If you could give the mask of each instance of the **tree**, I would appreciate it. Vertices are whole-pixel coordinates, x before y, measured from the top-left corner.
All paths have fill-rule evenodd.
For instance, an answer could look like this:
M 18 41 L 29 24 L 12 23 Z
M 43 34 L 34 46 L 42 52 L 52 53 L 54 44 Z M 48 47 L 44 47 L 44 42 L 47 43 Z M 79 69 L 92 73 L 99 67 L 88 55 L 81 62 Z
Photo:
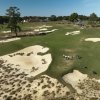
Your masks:
M 92 21 L 97 21 L 98 19 L 97 15 L 95 13 L 91 13 L 93 14 L 90 14 L 89 20 Z
M 91 13 L 93 14 L 90 14 L 89 20 L 89 24 L 94 27 L 95 25 L 96 27 L 96 22 L 98 19 L 97 15 L 95 13 Z
M 90 19 L 86 16 L 84 15 L 78 15 L 78 20 L 79 18 L 82 22 L 83 21 Z
M 69 18 L 69 20 L 73 22 L 77 21 L 78 17 L 78 14 L 76 13 L 72 13 Z
M 51 15 L 50 17 L 50 21 L 57 21 L 57 17 L 55 15 Z
M 18 29 L 20 32 L 20 27 L 17 25 L 19 20 L 20 16 L 19 8 L 15 7 L 8 7 L 10 8 L 5 11 L 7 11 L 6 15 L 9 16 L 9 20 L 8 27 L 11 28 L 11 32 L 14 32 L 16 35 L 17 36 Z

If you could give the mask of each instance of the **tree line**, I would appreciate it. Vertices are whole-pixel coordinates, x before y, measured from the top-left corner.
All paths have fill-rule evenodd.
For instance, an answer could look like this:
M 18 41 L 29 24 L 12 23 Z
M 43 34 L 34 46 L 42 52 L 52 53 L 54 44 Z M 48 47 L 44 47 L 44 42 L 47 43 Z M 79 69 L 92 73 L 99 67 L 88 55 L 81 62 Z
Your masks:
M 49 17 L 42 16 L 44 17 L 40 16 L 28 16 L 20 17 L 19 15 L 19 20 L 18 18 L 19 22 L 25 22 L 23 21 L 30 22 L 41 22 L 44 21 L 42 22 L 53 21 L 62 21 L 66 20 L 64 21 L 76 22 L 80 20 L 83 21 L 96 21 L 100 22 L 100 17 L 99 17 L 94 13 L 90 14 L 90 16 L 82 15 L 78 15 L 78 13 L 73 13 L 69 16 L 60 16 L 52 15 Z M 10 23 L 9 22 L 9 20 L 11 16 L 8 16 L 7 14 L 4 16 L 0 16 L 0 24 Z
M 94 13 L 90 14 L 90 16 L 80 15 L 77 14 L 79 13 L 73 13 L 69 16 L 60 16 L 52 15 L 49 17 L 34 16 L 27 16 L 21 17 L 20 14 L 21 16 L 20 10 L 19 8 L 14 6 L 15 7 L 9 7 L 6 11 L 6 15 L 4 16 L 0 16 L 0 24 L 4 24 L 7 23 L 8 25 L 7 27 L 11 29 L 11 32 L 14 32 L 16 35 L 17 37 L 17 32 L 20 31 L 21 31 L 21 29 L 18 25 L 18 23 L 22 22 L 23 24 L 24 20 L 26 22 L 39 22 L 46 21 L 44 22 L 51 21 L 66 21 L 64 20 L 72 22 L 84 21 L 88 21 L 91 26 L 96 26 L 94 25 L 98 22 L 100 22 L 100 17 L 99 17 Z

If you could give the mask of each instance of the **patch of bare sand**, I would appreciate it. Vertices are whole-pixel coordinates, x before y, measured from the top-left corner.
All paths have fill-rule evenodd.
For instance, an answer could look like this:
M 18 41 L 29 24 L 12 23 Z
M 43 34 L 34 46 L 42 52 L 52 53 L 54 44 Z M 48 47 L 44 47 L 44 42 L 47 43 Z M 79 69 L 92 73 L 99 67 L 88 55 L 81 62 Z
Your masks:
M 23 100 L 50 100 L 58 97 L 62 97 L 69 93 L 70 92 L 68 88 L 62 84 L 56 79 L 46 75 L 42 75 L 39 77 L 34 79 L 34 77 L 27 77 L 28 75 L 23 72 L 20 73 L 18 68 L 14 69 L 16 68 L 2 66 L 1 68 L 0 66 L 0 74 L 1 72 L 0 79 L 0 100 L 6 100 L 9 96 L 11 100 L 20 100 L 18 99 Z
M 33 77 L 43 72 L 48 69 L 50 62 L 51 64 L 52 58 L 50 53 L 44 55 L 43 53 L 47 53 L 46 52 L 50 49 L 46 47 L 45 48 L 41 46 L 37 45 L 34 46 L 28 47 L 17 52 L 3 56 L 0 57 L 0 62 L 1 66 L 0 67 L 0 100 L 7 99 L 9 96 L 11 100 L 21 99 L 22 100 L 30 100 L 28 99 L 35 100 L 48 100 L 53 98 L 62 97 L 66 95 L 69 90 L 67 87 L 62 84 L 56 79 L 50 77 L 46 75 L 41 75 L 40 77 L 36 78 Z M 42 53 L 41 55 L 38 54 Z
M 44 55 L 40 55 L 37 53 L 45 53 L 50 49 L 48 48 L 37 45 L 29 47 L 28 47 L 24 49 L 14 53 L 3 56 L 0 57 L 0 59 L 1 59 L 6 63 L 2 64 L 7 67 L 10 66 L 13 68 L 17 68 L 20 69 L 20 72 L 26 72 L 24 73 L 29 74 L 29 76 L 35 76 L 47 70 L 49 66 L 52 61 L 52 58 L 50 53 Z
M 86 38 L 85 41 L 97 42 L 100 42 L 100 38 Z
M 87 74 L 83 74 L 77 70 L 74 70 L 73 73 L 70 73 L 63 76 L 63 80 L 67 83 L 71 84 L 72 86 L 72 87 L 77 91 L 75 92 L 79 94 L 75 97 L 81 98 L 81 99 L 78 100 L 82 100 L 82 98 L 88 98 L 86 99 L 89 100 L 91 99 L 89 98 L 95 98 L 93 99 L 97 98 L 99 100 L 100 98 L 100 84 L 99 80 L 98 80 L 94 78 L 89 78 Z
M 71 32 L 68 32 L 64 35 L 75 35 L 80 34 L 80 31 L 75 31 Z
M 22 38 L 9 38 L 11 39 L 0 40 L 0 43 L 12 42 L 13 41 L 20 40 Z
M 63 76 L 63 80 L 67 83 L 71 84 L 72 86 L 72 87 L 76 89 L 78 93 L 82 93 L 82 91 L 77 87 L 78 83 L 83 81 L 83 80 L 87 78 L 87 75 L 86 74 L 82 74 L 82 73 L 76 70 L 74 70 L 73 73 L 68 73 L 68 74 Z
M 2 33 L 11 33 L 10 29 L 9 31 L 2 31 Z

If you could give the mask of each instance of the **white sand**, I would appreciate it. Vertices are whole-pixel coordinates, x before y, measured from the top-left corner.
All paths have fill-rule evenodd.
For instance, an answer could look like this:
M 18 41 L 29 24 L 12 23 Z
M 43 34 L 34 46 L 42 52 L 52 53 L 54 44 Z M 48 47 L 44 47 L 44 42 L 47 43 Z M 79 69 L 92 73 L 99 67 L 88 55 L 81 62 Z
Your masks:
M 45 33 L 51 33 L 59 29 L 53 29 L 48 31 L 48 29 L 47 28 L 43 28 L 41 29 L 34 29 L 35 32 L 39 32 L 40 34 Z
M 49 28 L 53 27 L 53 26 L 41 25 L 43 26 L 38 26 L 38 28 Z
M 46 28 L 43 28 L 39 29 L 34 29 L 35 32 L 44 31 L 49 30 Z
M 80 34 L 80 31 L 75 31 L 71 32 L 68 32 L 64 35 L 75 35 Z
M 59 29 L 52 29 L 51 31 L 53 32 Z
M 2 31 L 2 33 L 10 33 L 12 31 L 8 30 L 10 31 Z
M 92 98 L 93 97 L 98 98 L 98 100 L 100 99 L 100 80 L 98 80 L 94 78 L 90 78 L 87 74 L 83 74 L 77 70 L 74 70 L 73 73 L 70 73 L 63 76 L 63 80 L 67 83 L 69 83 L 71 86 L 72 84 L 72 86 L 76 91 L 78 93 L 78 97 L 79 95 L 83 95 L 85 97 Z M 78 100 L 82 100 L 84 99 L 80 99 Z
M 49 31 L 45 31 L 45 33 L 51 33 L 59 29 L 53 29 Z
M 20 95 L 21 97 L 21 99 L 28 95 L 31 95 L 30 99 L 35 100 L 46 100 L 51 99 L 57 97 L 61 97 L 65 96 L 67 92 L 70 92 L 68 88 L 62 84 L 56 79 L 50 77 L 46 75 L 43 75 L 35 79 L 34 80 L 34 76 L 35 76 L 47 70 L 52 60 L 51 54 L 49 53 L 44 55 L 43 53 L 45 53 L 50 49 L 46 47 L 45 48 L 39 45 L 35 45 L 35 46 L 28 47 L 17 52 L 3 56 L 0 57 L 0 60 L 3 60 L 4 62 L 0 68 L 0 87 L 2 84 L 2 88 L 0 88 L 0 94 L 0 100 L 3 100 L 5 95 L 10 96 L 12 94 L 12 96 L 12 97 L 16 97 L 18 99 Z M 34 72 L 32 68 L 32 67 L 34 66 Z M 38 54 L 41 53 L 42 53 L 42 55 Z M 5 92 L 8 91 L 10 92 Z M 3 94 L 1 94 L 2 93 L 3 91 Z M 15 93 L 13 92 L 15 91 Z M 4 80 L 6 81 L 3 81 Z
M 99 42 L 100 40 L 100 38 L 88 38 L 84 40 L 86 41 L 97 42 Z
M 41 30 L 39 29 L 34 29 L 35 32 L 39 32 Z
M 49 53 L 44 55 L 40 55 L 37 53 L 45 53 L 50 49 L 48 48 L 43 48 L 42 46 L 36 45 L 34 46 L 28 47 L 24 49 L 14 53 L 3 56 L 0 57 L 2 59 L 5 61 L 6 61 L 8 62 L 4 63 L 5 66 L 12 65 L 13 68 L 17 68 L 20 69 L 21 72 L 25 72 L 25 73 L 30 75 L 31 76 L 35 76 L 47 70 L 52 60 L 51 54 Z M 22 55 L 18 54 L 20 53 L 25 53 Z
M 69 93 L 69 89 L 58 81 L 59 80 L 50 77 L 46 75 L 43 75 L 38 78 L 34 79 L 31 79 L 31 82 L 25 79 L 25 75 L 19 75 L 19 77 L 17 77 L 15 76 L 19 73 L 17 72 L 14 73 L 14 71 L 11 72 L 15 74 L 12 74 L 14 75 L 10 74 L 7 75 L 7 72 L 3 70 L 2 73 L 2 78 L 0 78 L 0 80 L 6 80 L 2 83 L 1 81 L 0 85 L 2 85 L 2 89 L 1 87 L 0 92 L 1 94 L 2 92 L 4 93 L 0 95 L 0 100 L 3 100 L 4 95 L 10 96 L 10 93 L 11 95 L 12 91 L 16 91 L 15 92 L 12 96 L 13 97 L 17 97 L 15 98 L 19 99 L 19 95 L 21 95 L 21 99 L 22 100 L 26 100 L 26 99 L 22 99 L 23 98 L 27 95 L 31 94 L 31 95 L 30 99 L 34 100 L 48 100 L 57 97 L 61 97 L 65 96 L 68 91 Z M 5 90 L 10 90 L 9 92 L 5 92 Z M 6 75 L 7 76 L 9 77 L 7 79 Z M 20 91 L 17 90 L 20 88 Z M 30 100 L 28 98 L 27 100 Z M 20 77 L 23 76 L 22 78 Z M 8 84 L 5 83 L 7 82 Z M 13 75 L 11 76 L 9 75 Z
M 44 28 L 40 29 L 40 31 L 44 31 L 49 30 L 47 28 Z
M 20 38 L 13 38 L 9 39 L 1 40 L 0 43 L 4 43 L 14 41 L 22 39 Z
M 77 93 L 79 93 L 79 94 L 83 92 L 77 87 L 79 85 L 77 84 L 81 82 L 88 77 L 87 76 L 86 74 L 83 74 L 77 70 L 74 70 L 73 73 L 70 73 L 63 76 L 63 80 L 67 83 L 71 84 L 74 89 L 76 89 Z

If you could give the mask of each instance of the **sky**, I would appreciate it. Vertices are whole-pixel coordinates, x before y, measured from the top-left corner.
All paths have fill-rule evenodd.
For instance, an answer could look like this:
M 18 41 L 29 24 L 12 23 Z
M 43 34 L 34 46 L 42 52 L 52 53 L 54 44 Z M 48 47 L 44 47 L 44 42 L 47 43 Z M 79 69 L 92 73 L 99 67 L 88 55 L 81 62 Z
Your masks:
M 81 14 L 84 15 L 89 15 L 94 12 L 95 13 L 99 16 L 100 16 L 100 0 L 0 0 L 0 13 L 1 17 L 3 14 L 4 16 L 6 12 L 6 8 L 7 9 L 11 6 L 15 6 L 19 8 L 20 8 L 21 16 L 49 16 L 53 15 L 60 16 L 65 16 L 69 15 L 74 12 L 76 12 L 81 15 Z

